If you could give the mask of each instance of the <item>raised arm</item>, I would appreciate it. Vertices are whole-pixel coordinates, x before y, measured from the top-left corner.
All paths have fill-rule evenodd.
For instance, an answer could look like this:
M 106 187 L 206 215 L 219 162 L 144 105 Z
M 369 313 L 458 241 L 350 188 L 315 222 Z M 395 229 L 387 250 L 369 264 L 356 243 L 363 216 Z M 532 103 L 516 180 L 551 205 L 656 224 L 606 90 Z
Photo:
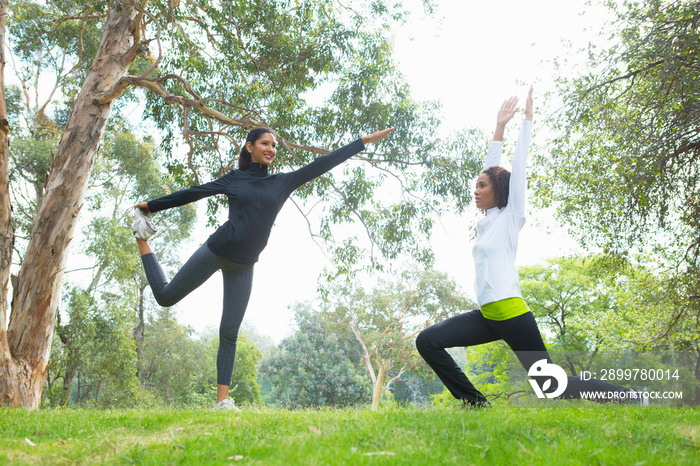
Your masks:
M 524 119 L 518 140 L 515 149 L 512 169 L 509 186 L 509 194 L 508 205 L 517 215 L 524 215 L 525 196 L 526 184 L 526 169 L 532 125 L 533 113 L 533 88 L 530 87 L 526 101 L 524 115 Z
M 506 125 L 511 120 L 518 109 L 517 105 L 518 101 L 517 97 L 514 96 L 504 101 L 497 114 L 497 122 L 492 141 L 489 144 L 488 150 L 484 162 L 483 170 L 499 165 L 502 151 L 502 141 Z
M 502 141 L 506 125 L 513 117 L 519 109 L 517 105 L 518 103 L 518 97 L 513 96 L 503 102 L 503 103 L 497 114 L 497 123 L 493 138 L 494 141 Z

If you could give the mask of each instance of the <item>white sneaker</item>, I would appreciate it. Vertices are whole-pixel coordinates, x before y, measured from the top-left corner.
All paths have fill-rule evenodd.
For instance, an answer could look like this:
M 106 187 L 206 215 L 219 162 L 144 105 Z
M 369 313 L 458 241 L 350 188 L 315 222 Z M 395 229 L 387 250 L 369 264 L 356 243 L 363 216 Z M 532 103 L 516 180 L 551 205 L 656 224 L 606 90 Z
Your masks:
M 155 234 L 157 230 L 153 224 L 150 216 L 146 214 L 139 208 L 134 208 L 134 219 L 132 227 L 132 230 L 136 238 L 146 241 Z
M 641 407 L 649 407 L 649 398 L 647 393 L 642 393 L 640 403 Z
M 634 394 L 630 398 L 632 404 L 637 404 L 641 407 L 649 407 L 649 399 L 648 394 L 634 389 L 629 390 Z
M 227 410 L 240 411 L 240 410 L 235 404 L 234 400 L 228 398 L 214 405 L 213 409 L 218 410 Z

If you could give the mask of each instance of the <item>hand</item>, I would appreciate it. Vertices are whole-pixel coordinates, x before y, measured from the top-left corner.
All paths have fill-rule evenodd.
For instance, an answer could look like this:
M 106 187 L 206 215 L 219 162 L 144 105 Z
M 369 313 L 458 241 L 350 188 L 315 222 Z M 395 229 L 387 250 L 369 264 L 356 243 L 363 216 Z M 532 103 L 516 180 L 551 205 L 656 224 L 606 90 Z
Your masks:
M 393 127 L 387 129 L 375 132 L 369 135 L 365 136 L 361 138 L 364 144 L 373 143 L 377 142 L 383 139 L 388 135 L 396 129 Z
M 134 208 L 138 208 L 142 210 L 145 214 L 149 214 L 151 213 L 148 207 L 148 206 L 147 202 L 142 202 L 135 205 Z
M 524 113 L 525 120 L 532 121 L 533 117 L 533 86 L 530 86 L 526 100 L 526 103 Z
M 497 117 L 497 126 L 504 127 L 513 117 L 518 110 L 517 104 L 518 102 L 518 97 L 513 96 L 508 99 L 504 101 L 501 107 L 498 112 Z

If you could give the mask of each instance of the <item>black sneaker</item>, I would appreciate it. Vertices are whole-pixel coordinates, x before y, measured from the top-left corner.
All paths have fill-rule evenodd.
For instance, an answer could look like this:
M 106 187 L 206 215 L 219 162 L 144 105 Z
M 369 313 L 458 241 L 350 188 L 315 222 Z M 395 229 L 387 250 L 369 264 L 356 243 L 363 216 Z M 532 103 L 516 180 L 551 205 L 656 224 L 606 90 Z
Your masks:
M 462 399 L 463 407 L 469 409 L 476 409 L 489 408 L 492 406 L 491 405 L 487 400 L 475 401 L 464 399 Z

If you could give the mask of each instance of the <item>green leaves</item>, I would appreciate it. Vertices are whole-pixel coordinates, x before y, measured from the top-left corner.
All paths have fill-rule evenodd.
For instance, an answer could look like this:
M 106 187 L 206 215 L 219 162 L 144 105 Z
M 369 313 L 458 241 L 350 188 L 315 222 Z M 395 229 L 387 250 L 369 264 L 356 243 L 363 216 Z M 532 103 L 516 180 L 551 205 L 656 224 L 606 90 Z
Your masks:
M 560 202 L 563 216 L 586 241 L 620 253 L 654 238 L 658 229 L 684 222 L 680 216 L 689 209 L 682 202 L 697 190 L 700 134 L 694 122 L 700 115 L 697 100 L 700 91 L 694 78 L 700 70 L 700 56 L 687 50 L 697 50 L 700 39 L 695 25 L 700 19 L 694 2 L 661 3 L 653 7 L 627 3 L 613 25 L 618 35 L 618 47 L 591 55 L 589 64 L 591 75 L 562 79 L 562 97 L 567 105 L 566 112 L 557 124 L 561 135 L 554 141 L 555 149 L 550 160 L 540 159 L 541 173 L 547 173 L 547 193 L 539 193 Z M 694 238 L 688 245 L 698 243 Z
M 700 15 L 695 1 L 608 3 L 616 18 L 607 28 L 613 32 L 613 45 L 607 50 L 590 48 L 587 75 L 560 77 L 560 96 L 566 105 L 556 124 L 558 135 L 553 141 L 551 155 L 536 157 L 536 191 L 540 199 L 558 205 L 558 218 L 570 225 L 570 232 L 586 247 L 631 257 L 640 252 L 649 255 L 649 264 L 667 274 L 657 293 L 669 297 L 669 307 L 661 310 L 662 322 L 654 320 L 655 334 L 673 335 L 679 343 L 689 338 L 672 330 L 680 327 L 697 329 L 697 318 L 700 314 L 698 277 L 700 266 L 699 204 L 692 201 L 700 191 L 700 127 L 699 82 L 700 66 Z M 649 306 L 630 294 L 630 306 L 640 312 Z M 617 326 L 622 334 L 629 331 Z M 677 283 L 676 289 L 666 283 Z
M 217 5 L 182 3 L 172 10 L 165 2 L 150 2 L 164 34 L 161 40 L 172 45 L 156 73 L 164 79 L 157 81 L 172 98 L 147 92 L 147 114 L 165 134 L 162 145 L 167 159 L 166 165 L 174 176 L 190 183 L 210 180 L 235 167 L 240 143 L 251 125 L 269 125 L 283 139 L 274 170 L 289 171 L 309 162 L 317 155 L 299 150 L 284 150 L 287 142 L 331 150 L 357 137 L 391 126 L 398 128 L 391 138 L 369 148 L 361 163 L 345 174 L 332 173 L 296 191 L 298 206 L 314 205 L 323 196 L 323 213 L 305 211 L 315 233 L 332 249 L 346 239 L 347 222 L 358 224 L 357 241 L 350 241 L 358 254 L 334 250 L 331 255 L 352 260 L 337 265 L 344 269 L 381 267 L 382 260 L 410 254 L 430 264 L 433 254 L 418 244 L 427 244 L 433 220 L 443 207 L 462 211 L 471 199 L 466 180 L 479 169 L 471 163 L 474 138 L 442 145 L 435 135 L 439 109 L 435 103 L 416 103 L 392 58 L 392 39 L 382 25 L 407 13 L 401 2 L 360 2 L 347 9 L 317 0 L 279 1 L 252 2 L 232 1 Z M 223 204 L 213 199 L 209 203 L 210 224 L 216 224 L 216 213 Z M 386 180 L 394 180 L 399 187 L 388 196 L 382 195 Z M 181 128 L 189 151 L 186 156 L 177 150 Z M 205 110 L 190 103 L 174 106 L 177 97 L 206 105 Z M 424 2 L 423 8 L 431 10 L 432 2 Z M 228 119 L 211 116 L 217 111 Z
M 261 369 L 261 380 L 268 380 L 274 388 L 274 397 L 273 402 L 284 407 L 340 407 L 357 405 L 366 403 L 370 396 L 370 383 L 359 358 L 361 348 L 348 329 L 340 330 L 334 326 L 328 315 L 323 313 L 313 312 L 308 304 L 300 303 L 295 306 L 295 318 L 298 328 L 294 334 L 282 341 L 277 352 L 263 362 Z

